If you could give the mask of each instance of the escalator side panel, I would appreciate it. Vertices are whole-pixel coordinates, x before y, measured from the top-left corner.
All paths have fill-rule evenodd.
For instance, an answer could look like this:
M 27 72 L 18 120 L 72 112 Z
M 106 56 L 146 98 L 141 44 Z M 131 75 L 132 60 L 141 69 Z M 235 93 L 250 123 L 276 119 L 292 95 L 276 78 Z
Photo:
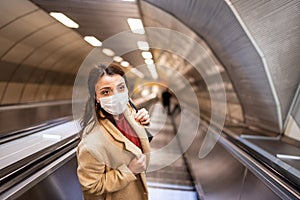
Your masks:
M 31 200 L 35 199 L 52 200 L 81 200 L 83 199 L 80 185 L 78 180 L 76 171 L 77 169 L 77 160 L 75 154 L 70 160 L 50 174 L 45 178 L 36 184 L 21 195 L 15 200 Z
M 274 192 L 264 185 L 262 181 L 255 176 L 250 170 L 247 170 L 247 173 L 245 179 L 244 185 L 242 190 L 240 199 L 242 200 L 265 199 L 270 199 L 274 200 L 281 199 L 281 198 L 275 195 Z

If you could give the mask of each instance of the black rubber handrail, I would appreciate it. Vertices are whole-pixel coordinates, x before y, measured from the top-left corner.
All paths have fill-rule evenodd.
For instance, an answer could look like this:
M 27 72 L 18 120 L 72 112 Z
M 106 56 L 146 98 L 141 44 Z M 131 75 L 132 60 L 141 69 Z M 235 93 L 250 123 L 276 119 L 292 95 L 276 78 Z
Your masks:
M 249 155 L 250 156 L 258 163 L 263 166 L 276 176 L 283 182 L 288 185 L 296 191 L 300 191 L 300 182 L 299 178 L 295 176 L 295 175 L 284 169 L 280 166 L 271 160 L 270 160 L 260 153 L 245 144 L 241 141 L 239 139 L 240 137 L 225 127 L 220 127 L 217 125 L 213 123 L 213 128 L 214 126 L 217 130 L 218 129 L 222 128 L 223 137 L 227 139 L 227 140 L 231 142 L 242 151 Z M 208 117 L 202 115 L 205 121 L 209 121 Z
M 38 124 L 23 129 L 0 135 L 0 144 L 1 144 L 29 135 L 46 129 L 62 124 L 72 120 L 72 116 L 68 116 L 64 117 L 58 118 L 51 120 Z
M 293 195 L 296 194 L 297 200 L 300 195 L 300 181 L 298 177 L 286 170 L 281 167 L 265 157 L 261 154 L 250 147 L 243 143 L 239 140 L 240 136 L 231 131 L 225 127 L 217 124 L 211 121 L 210 117 L 209 117 L 202 113 L 201 118 L 208 123 L 212 125 L 213 129 L 222 130 L 222 137 L 228 141 L 232 142 L 238 149 L 253 158 L 251 162 L 257 162 L 252 164 L 256 166 L 255 168 L 263 174 L 264 168 L 268 170 L 274 177 L 269 176 L 269 174 L 265 174 L 266 178 L 270 181 L 275 181 L 272 183 L 276 185 L 280 188 L 281 187 L 283 191 L 286 191 L 290 196 L 291 194 L 293 200 Z M 189 110 L 189 113 L 198 114 L 192 110 Z M 289 189 L 291 189 L 292 193 L 289 193 Z M 238 160 L 242 163 L 244 161 Z M 278 178 L 273 178 L 276 176 Z M 265 184 L 271 184 L 270 183 Z
M 0 171 L 0 193 L 1 193 L 26 178 L 35 173 L 58 158 L 77 146 L 79 142 L 79 138 L 77 134 L 72 136 L 50 146 L 25 158 L 14 163 L 6 167 Z

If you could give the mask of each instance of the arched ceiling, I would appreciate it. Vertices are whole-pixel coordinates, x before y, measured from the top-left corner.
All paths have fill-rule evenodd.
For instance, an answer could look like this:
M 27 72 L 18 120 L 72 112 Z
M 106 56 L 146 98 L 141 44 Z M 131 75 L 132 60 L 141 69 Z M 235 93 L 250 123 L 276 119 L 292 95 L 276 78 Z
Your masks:
M 250 6 L 247 0 L 226 1 L 218 0 L 147 0 L 143 1 L 73 0 L 6 0 L 1 2 L 0 13 L 0 55 L 1 59 L 0 88 L 0 98 L 1 104 L 13 104 L 29 102 L 67 99 L 71 98 L 73 82 L 80 64 L 93 48 L 82 39 L 84 35 L 93 35 L 102 41 L 121 32 L 130 30 L 126 21 L 128 17 L 135 18 L 141 18 L 146 26 L 164 27 L 181 32 L 198 41 L 203 43 L 212 54 L 221 70 L 229 100 L 232 104 L 241 105 L 246 123 L 251 126 L 258 126 L 277 132 L 282 132 L 300 77 L 299 58 L 299 8 L 299 2 L 295 0 L 280 2 L 273 0 L 262 3 L 258 0 L 252 1 Z M 189 70 L 180 69 L 200 91 L 204 91 L 203 82 L 199 81 L 199 77 L 193 77 L 194 73 L 190 64 L 178 57 L 170 67 L 184 64 Z M 71 29 L 64 26 L 48 15 L 52 11 L 62 12 L 80 24 L 79 29 Z M 145 64 L 139 52 L 131 52 L 123 57 L 134 66 Z M 163 63 L 162 57 L 169 64 L 175 56 L 160 50 L 153 50 L 156 62 Z M 149 72 L 143 71 L 146 76 L 150 76 Z
M 299 50 L 299 41 L 300 4 L 298 0 L 290 1 L 280 1 L 272 0 L 268 2 L 240 0 L 235 1 L 209 0 L 189 0 L 185 1 L 175 0 L 144 0 L 150 4 L 173 16 L 187 26 L 203 39 L 226 69 L 241 102 L 247 123 L 254 126 L 258 125 L 264 128 L 278 132 L 282 132 L 287 118 L 291 103 L 295 97 L 295 93 L 300 80 L 299 56 L 297 56 Z M 158 24 L 172 28 L 171 22 L 158 19 L 150 7 L 144 4 L 144 11 L 148 17 L 149 24 Z

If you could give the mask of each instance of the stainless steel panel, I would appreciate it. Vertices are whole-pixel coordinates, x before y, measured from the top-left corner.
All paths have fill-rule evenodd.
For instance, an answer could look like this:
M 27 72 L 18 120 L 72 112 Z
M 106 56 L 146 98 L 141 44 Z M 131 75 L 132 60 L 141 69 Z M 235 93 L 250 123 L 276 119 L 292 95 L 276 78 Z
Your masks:
M 200 194 L 201 199 L 211 199 L 215 200 L 222 199 L 270 199 L 291 199 L 299 197 L 299 193 L 295 192 L 296 188 L 282 179 L 282 178 L 265 166 L 256 160 L 261 156 L 252 154 L 250 151 L 245 152 L 241 146 L 235 144 L 236 139 L 230 137 L 235 136 L 222 133 L 225 135 L 218 136 L 213 130 L 213 128 L 207 132 L 208 124 L 203 120 L 200 125 L 198 132 L 192 143 L 184 155 L 186 159 L 194 181 L 196 184 L 198 193 Z M 185 126 L 185 135 L 192 132 L 188 130 L 189 124 L 182 124 L 182 118 L 190 118 L 194 115 L 181 110 L 181 116 L 175 118 L 176 125 Z M 199 153 L 203 145 L 214 145 L 209 154 L 203 158 L 199 158 Z M 207 134 L 211 134 L 211 136 L 216 143 L 210 140 L 210 144 L 203 144 L 204 138 Z M 185 142 L 185 137 L 179 137 L 181 144 Z M 269 148 L 275 147 L 275 149 L 280 149 L 277 144 Z M 289 150 L 293 151 L 296 149 L 289 146 Z M 287 146 L 282 146 L 282 149 L 287 149 Z M 228 131 L 228 129 L 224 128 L 224 132 Z
M 212 150 L 205 158 L 201 159 L 198 158 L 198 154 L 205 135 L 206 130 L 204 124 L 203 124 L 192 144 L 186 153 L 186 157 L 194 180 L 197 185 L 198 191 L 202 197 L 206 200 L 233 199 L 239 199 L 240 192 L 243 184 L 245 167 L 234 157 L 219 144 L 217 143 Z
M 252 199 L 259 200 L 264 200 L 269 199 L 276 200 L 283 199 L 274 194 L 274 192 L 272 191 L 257 178 L 251 171 L 247 170 L 245 179 L 244 184 L 242 188 L 241 194 L 239 198 L 241 200 L 254 200 Z
M 297 97 L 295 101 L 295 105 L 294 106 L 291 114 L 295 120 L 299 128 L 300 126 L 300 85 L 299 87 Z
M 63 200 L 61 199 L 68 200 L 83 200 L 81 189 L 77 176 L 77 160 L 75 154 L 73 154 L 73 158 L 57 168 L 53 167 L 53 169 L 49 170 L 48 174 L 44 175 L 44 179 L 40 180 L 30 187 L 22 194 L 18 194 L 19 197 L 13 199 L 20 200 L 30 200 L 34 199 L 53 200 Z
M 39 124 L 43 123 L 47 121 L 66 116 L 72 115 L 72 105 L 70 101 L 59 101 L 55 102 L 49 102 L 33 104 L 29 104 L 12 106 L 0 107 L 0 133 L 2 137 L 7 134 L 18 130 L 27 128 Z

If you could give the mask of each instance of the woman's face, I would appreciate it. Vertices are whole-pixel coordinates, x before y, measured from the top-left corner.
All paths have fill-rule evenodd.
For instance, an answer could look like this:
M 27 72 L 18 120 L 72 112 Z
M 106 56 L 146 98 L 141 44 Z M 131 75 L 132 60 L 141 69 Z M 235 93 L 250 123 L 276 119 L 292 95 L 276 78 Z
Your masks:
M 96 84 L 95 88 L 96 94 L 96 98 L 98 102 L 99 100 L 99 98 L 108 97 L 113 95 L 117 93 L 121 93 L 129 91 L 127 89 L 127 87 L 124 78 L 118 74 L 113 74 L 115 75 L 105 75 L 100 78 L 99 79 Z

